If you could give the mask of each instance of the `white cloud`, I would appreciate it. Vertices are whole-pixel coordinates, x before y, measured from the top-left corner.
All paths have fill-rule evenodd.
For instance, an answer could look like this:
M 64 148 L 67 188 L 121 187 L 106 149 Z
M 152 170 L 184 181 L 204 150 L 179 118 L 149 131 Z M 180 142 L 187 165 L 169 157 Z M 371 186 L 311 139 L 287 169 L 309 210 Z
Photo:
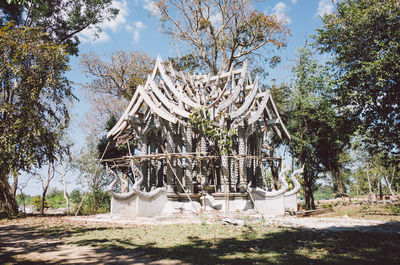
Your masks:
M 108 31 L 116 32 L 120 30 L 126 22 L 126 17 L 128 16 L 129 10 L 128 5 L 126 0 L 119 1 L 115 0 L 111 3 L 113 8 L 118 8 L 119 12 L 115 19 L 109 21 L 105 21 L 96 25 L 103 31 L 99 33 L 97 39 L 95 36 L 95 28 L 91 27 L 87 28 L 78 34 L 79 38 L 84 42 L 89 42 L 93 44 L 95 43 L 106 42 L 110 40 L 110 38 L 107 32 Z
M 140 40 L 140 36 L 141 32 L 147 27 L 140 21 L 136 21 L 133 26 L 129 25 L 126 25 L 125 27 L 126 31 L 134 33 L 133 34 L 133 42 L 136 43 Z
M 292 5 L 293 4 L 296 4 L 298 0 L 291 0 Z
M 335 6 L 336 0 L 320 0 L 318 4 L 318 9 L 316 15 L 320 16 L 324 16 L 324 15 L 333 13 Z
M 291 21 L 290 17 L 287 16 L 287 5 L 281 1 L 274 6 L 272 10 L 272 14 L 276 16 L 279 21 L 286 22 L 289 24 L 291 23 Z
M 217 26 L 221 25 L 222 21 L 222 17 L 221 13 L 217 11 L 218 12 L 213 13 L 210 17 L 209 19 L 212 25 Z
M 121 27 L 121 25 L 125 24 L 126 22 L 126 17 L 128 16 L 129 10 L 126 0 L 123 0 L 122 2 L 114 0 L 112 3 L 112 8 L 116 8 L 120 11 L 119 12 L 115 19 L 109 21 L 105 21 L 98 25 L 104 30 L 109 29 L 114 32 L 118 31 Z
M 97 43 L 106 42 L 110 40 L 110 39 L 109 35 L 105 32 L 103 31 L 97 34 L 97 38 L 96 35 L 96 29 L 92 27 L 89 27 L 85 29 L 78 34 L 79 37 L 82 42 L 88 42 L 93 44 Z
M 161 16 L 161 13 L 158 7 L 155 2 L 156 1 L 148 0 L 143 0 L 143 7 L 144 9 L 149 11 L 152 15 L 157 16 Z

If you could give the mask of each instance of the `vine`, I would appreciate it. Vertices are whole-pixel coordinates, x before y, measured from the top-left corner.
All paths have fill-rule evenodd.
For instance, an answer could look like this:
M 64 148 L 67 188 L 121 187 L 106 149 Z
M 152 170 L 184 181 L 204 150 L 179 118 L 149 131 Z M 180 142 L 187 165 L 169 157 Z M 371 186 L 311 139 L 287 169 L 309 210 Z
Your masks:
M 207 110 L 203 107 L 194 110 L 190 115 L 190 124 L 208 138 L 208 140 L 211 140 L 215 146 L 217 146 L 222 155 L 226 155 L 231 151 L 233 142 L 233 136 L 237 135 L 237 131 L 232 128 L 231 129 L 223 128 L 214 125 L 211 119 L 211 114 L 209 110 Z M 216 120 L 223 118 L 228 118 L 226 117 L 222 117 L 221 111 L 215 119 Z

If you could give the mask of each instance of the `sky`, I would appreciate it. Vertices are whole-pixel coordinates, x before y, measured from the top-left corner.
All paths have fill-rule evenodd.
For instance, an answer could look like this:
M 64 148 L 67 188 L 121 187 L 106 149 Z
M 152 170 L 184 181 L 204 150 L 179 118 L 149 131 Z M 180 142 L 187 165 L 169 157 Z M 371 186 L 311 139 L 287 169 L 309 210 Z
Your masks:
M 130 51 L 144 51 L 155 59 L 158 54 L 165 60 L 169 57 L 177 57 L 181 52 L 167 36 L 162 34 L 157 10 L 152 0 L 114 0 L 112 5 L 120 10 L 115 20 L 105 22 L 99 25 L 102 30 L 98 38 L 94 38 L 92 29 L 87 29 L 78 35 L 81 41 L 79 48 L 80 55 L 91 52 L 99 54 L 107 58 L 115 51 L 119 50 Z M 285 0 L 277 1 L 267 0 L 256 3 L 256 9 L 267 14 L 274 14 L 281 20 L 286 22 L 291 32 L 286 48 L 282 49 L 279 53 L 282 59 L 282 63 L 270 73 L 266 80 L 267 83 L 274 80 L 278 83 L 290 80 L 290 66 L 296 58 L 296 49 L 303 46 L 307 36 L 315 33 L 315 29 L 321 26 L 321 16 L 330 13 L 334 10 L 334 0 Z M 78 152 L 85 144 L 85 132 L 82 126 L 84 115 L 90 108 L 88 101 L 80 85 L 88 81 L 82 72 L 79 65 L 80 56 L 71 58 L 71 70 L 68 74 L 68 78 L 74 82 L 74 91 L 79 100 L 72 107 L 72 120 L 69 133 L 74 144 L 73 152 Z M 37 181 L 32 181 L 24 192 L 33 195 L 40 194 L 41 186 Z M 78 187 L 74 183 L 75 176 L 69 176 L 68 191 Z M 61 189 L 61 181 L 55 180 L 49 185 Z

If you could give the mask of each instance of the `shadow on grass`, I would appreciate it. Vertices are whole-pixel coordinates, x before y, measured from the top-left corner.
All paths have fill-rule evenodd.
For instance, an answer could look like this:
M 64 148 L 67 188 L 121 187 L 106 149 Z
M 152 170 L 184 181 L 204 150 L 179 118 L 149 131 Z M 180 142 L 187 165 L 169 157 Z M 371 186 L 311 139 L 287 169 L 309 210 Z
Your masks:
M 390 226 L 400 227 L 400 222 L 385 223 L 383 227 L 377 226 L 373 228 L 360 226 L 350 229 L 346 227 L 337 227 L 333 229 L 318 230 L 304 229 L 283 229 L 259 235 L 250 225 L 241 236 L 211 240 L 203 240 L 196 237 L 189 237 L 190 243 L 165 248 L 157 247 L 155 243 L 143 244 L 125 239 L 116 239 L 108 241 L 101 239 L 87 239 L 74 242 L 81 246 L 87 245 L 99 247 L 98 252 L 107 251 L 103 248 L 124 249 L 130 253 L 140 252 L 152 260 L 172 259 L 197 265 L 210 264 L 400 264 L 400 233 L 395 231 L 385 232 L 381 230 Z M 362 232 L 367 228 L 369 232 Z
M 178 244 L 171 247 L 160 247 L 155 243 L 144 243 L 139 240 L 133 240 L 119 237 L 111 240 L 105 238 L 83 239 L 73 243 L 79 246 L 94 246 L 92 256 L 87 256 L 87 264 L 129 264 L 140 263 L 165 264 L 157 261 L 167 259 L 198 265 L 211 264 L 350 264 L 400 264 L 400 230 L 386 230 L 389 226 L 398 229 L 400 223 L 390 222 L 373 228 L 360 226 L 351 229 L 344 227 L 337 227 L 333 229 L 318 230 L 300 229 L 275 229 L 261 234 L 256 228 L 250 225 L 243 228 L 240 235 L 208 240 L 204 240 L 196 236 L 187 236 L 189 243 Z M 15 249 L 11 255 L 3 256 L 5 261 L 11 264 L 57 264 L 74 263 L 74 259 L 70 255 L 57 256 L 57 261 L 43 261 L 39 262 L 14 259 L 13 256 L 33 252 L 41 253 L 55 251 L 63 241 L 44 242 L 48 239 L 56 239 L 60 237 L 70 237 L 84 233 L 109 229 L 104 227 L 98 228 L 75 227 L 68 230 L 64 227 L 54 227 L 45 233 L 37 227 L 24 228 L 12 226 L 1 227 L 0 236 L 0 253 L 4 253 L 4 247 L 8 246 L 6 241 L 11 235 L 15 241 L 20 242 L 20 247 Z M 27 239 L 40 239 L 36 245 L 27 245 L 30 241 L 24 244 Z M 121 256 L 127 257 L 121 260 Z

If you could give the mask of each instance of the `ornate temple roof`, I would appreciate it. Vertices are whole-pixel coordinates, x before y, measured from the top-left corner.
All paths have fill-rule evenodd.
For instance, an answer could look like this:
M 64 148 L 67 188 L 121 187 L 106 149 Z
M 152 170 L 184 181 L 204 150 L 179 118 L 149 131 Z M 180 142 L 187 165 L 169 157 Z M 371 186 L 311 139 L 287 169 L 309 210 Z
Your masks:
M 189 74 L 174 70 L 171 64 L 164 63 L 158 56 L 152 74 L 148 76 L 145 84 L 138 86 L 133 96 L 123 114 L 114 127 L 108 132 L 107 137 L 117 139 L 136 124 L 145 124 L 153 114 L 173 124 L 180 124 L 186 127 L 189 126 L 189 116 L 196 109 L 203 108 L 211 113 L 211 120 L 216 121 L 219 113 L 225 113 L 227 118 L 218 120 L 219 126 L 225 126 L 228 121 L 231 128 L 243 128 L 253 124 L 264 129 L 271 126 L 279 137 L 290 137 L 281 119 L 269 90 L 260 89 L 258 78 L 252 81 L 246 61 L 239 70 L 232 67 L 229 71 L 213 75 L 209 74 L 203 75 Z

